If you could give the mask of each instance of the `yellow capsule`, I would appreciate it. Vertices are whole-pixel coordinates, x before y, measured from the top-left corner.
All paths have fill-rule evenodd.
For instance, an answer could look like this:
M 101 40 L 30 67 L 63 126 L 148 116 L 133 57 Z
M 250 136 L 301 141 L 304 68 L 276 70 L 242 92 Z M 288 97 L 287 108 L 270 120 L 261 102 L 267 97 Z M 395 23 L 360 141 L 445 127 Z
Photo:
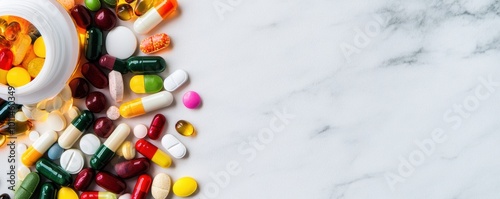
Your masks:
M 45 60 L 44 58 L 33 58 L 29 63 L 27 69 L 30 76 L 34 78 L 38 75 L 42 68 L 43 68 Z
M 22 35 L 19 35 L 17 40 L 14 43 L 11 49 L 14 54 L 14 60 L 12 64 L 15 66 L 20 65 L 28 51 L 31 45 L 32 40 L 30 36 L 24 34 L 20 34 Z
M 44 37 L 38 37 L 33 45 L 33 49 L 35 53 L 38 57 L 45 58 L 46 54 L 46 50 L 45 45 L 43 38 Z
M 178 133 L 184 136 L 191 136 L 196 134 L 196 131 L 193 125 L 190 123 L 184 120 L 181 120 L 176 123 L 175 128 Z
M 31 44 L 26 55 L 25 56 L 24 60 L 22 62 L 21 66 L 25 68 L 26 69 L 28 69 L 28 65 L 30 62 L 32 60 L 36 58 L 37 58 L 37 56 L 34 52 L 33 48 L 33 44 L 32 46 Z
M 20 87 L 25 85 L 29 83 L 31 80 L 30 74 L 29 74 L 27 70 L 21 67 L 13 67 L 15 68 L 11 68 L 7 73 L 7 83 L 11 86 L 17 88 L 15 87 Z
M 57 194 L 57 198 L 60 199 L 79 199 L 78 195 L 72 188 L 66 187 L 61 187 L 58 192 Z

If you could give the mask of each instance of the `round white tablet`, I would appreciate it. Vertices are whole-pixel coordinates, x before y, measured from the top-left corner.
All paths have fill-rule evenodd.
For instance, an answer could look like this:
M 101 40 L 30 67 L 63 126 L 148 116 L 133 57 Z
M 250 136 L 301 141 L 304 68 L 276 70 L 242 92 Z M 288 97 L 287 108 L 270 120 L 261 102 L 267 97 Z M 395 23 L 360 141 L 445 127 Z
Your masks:
M 185 156 L 185 155 L 187 151 L 186 147 L 176 138 L 172 135 L 171 134 L 167 134 L 162 138 L 161 142 L 162 146 L 175 158 L 179 159 Z
M 15 120 L 16 120 L 20 122 L 24 122 L 28 120 L 27 116 L 23 113 L 25 112 L 19 111 L 15 114 Z
M 108 32 L 106 39 L 106 49 L 108 54 L 117 58 L 122 59 L 126 59 L 134 54 L 137 47 L 137 40 L 134 33 L 128 28 L 123 26 L 118 26 Z
M 17 145 L 17 150 L 18 154 L 23 154 L 27 149 L 27 145 L 22 143 L 21 143 Z
M 64 152 L 61 156 L 60 161 L 60 166 L 69 173 L 71 174 L 75 174 L 79 173 L 82 169 L 84 165 L 84 159 L 82 154 L 79 150 L 73 149 L 69 149 Z
M 30 173 L 31 173 L 31 170 L 27 167 L 23 165 L 21 167 L 20 165 L 17 171 L 18 173 L 18 180 L 22 181 L 23 180 L 24 180 L 26 176 Z
M 174 91 L 185 83 L 188 79 L 188 75 L 185 71 L 181 70 L 176 70 L 166 78 L 165 77 L 164 83 L 164 87 L 166 91 L 172 92 Z
M 85 134 L 80 140 L 80 148 L 83 152 L 84 153 L 88 155 L 92 155 L 96 152 L 99 147 L 101 143 L 99 139 L 96 135 L 92 134 Z
M 139 124 L 135 126 L 133 130 L 134 136 L 140 139 L 146 137 L 148 129 L 145 125 L 141 124 Z
M 52 130 L 57 131 L 61 131 L 65 129 L 66 127 L 66 118 L 58 111 L 52 111 L 48 116 L 46 122 Z
M 110 106 L 107 111 L 106 114 L 108 118 L 112 120 L 116 120 L 120 118 L 120 115 L 119 108 L 115 106 Z
M 35 141 L 40 137 L 40 136 L 39 132 L 35 131 L 31 131 L 29 134 L 29 139 L 34 142 Z

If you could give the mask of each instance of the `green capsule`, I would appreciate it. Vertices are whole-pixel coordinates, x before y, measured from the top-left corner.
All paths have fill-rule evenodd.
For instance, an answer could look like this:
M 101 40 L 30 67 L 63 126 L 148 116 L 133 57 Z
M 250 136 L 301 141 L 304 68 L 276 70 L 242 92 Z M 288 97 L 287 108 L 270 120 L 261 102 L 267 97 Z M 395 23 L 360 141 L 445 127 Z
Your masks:
M 88 29 L 86 34 L 85 51 L 85 56 L 88 61 L 97 61 L 100 57 L 102 52 L 103 40 L 103 34 L 101 30 L 97 28 L 93 27 L 89 29 Z
M 79 130 L 83 132 L 86 131 L 87 128 L 89 128 L 94 120 L 94 116 L 93 116 L 92 112 L 88 111 L 89 110 L 84 110 L 79 116 L 72 120 L 71 124 L 77 128 Z
M 135 56 L 128 59 L 127 60 L 127 67 L 132 73 L 137 74 L 157 74 L 163 72 L 166 68 L 166 63 L 164 59 L 162 57 L 158 56 Z
M 156 75 L 134 75 L 130 81 L 130 87 L 133 92 L 138 93 L 156 93 L 162 90 L 163 88 L 163 80 L 160 76 Z
M 117 0 L 103 0 L 103 1 L 108 7 L 115 8 L 117 4 Z
M 35 172 L 32 172 L 28 174 L 22 182 L 20 186 L 15 193 L 15 199 L 26 199 L 30 198 L 35 191 L 40 181 L 40 179 L 39 175 Z
M 57 195 L 57 186 L 50 182 L 45 182 L 42 186 L 41 188 L 40 195 L 39 199 L 56 199 Z
M 70 186 L 72 182 L 72 180 L 71 175 L 64 170 L 59 166 L 49 160 L 45 158 L 40 158 L 36 163 L 36 169 L 41 175 L 55 183 L 61 186 Z

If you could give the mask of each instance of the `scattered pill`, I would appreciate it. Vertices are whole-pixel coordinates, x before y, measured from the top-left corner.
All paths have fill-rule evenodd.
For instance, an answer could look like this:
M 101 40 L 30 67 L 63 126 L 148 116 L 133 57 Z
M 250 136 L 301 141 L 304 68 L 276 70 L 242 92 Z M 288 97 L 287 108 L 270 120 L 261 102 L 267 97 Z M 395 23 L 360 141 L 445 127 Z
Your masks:
M 106 107 L 107 106 L 107 102 L 106 98 L 103 93 L 102 93 L 98 91 L 94 91 L 94 92 L 89 93 L 87 97 L 85 102 L 87 109 L 94 113 L 99 113 L 103 111 Z
M 179 196 L 180 197 L 187 197 L 192 195 L 197 189 L 197 184 L 196 180 L 191 177 L 184 177 L 179 179 L 174 183 L 174 184 L 172 189 L 175 195 Z
M 40 199 L 55 199 L 57 196 L 57 191 L 58 189 L 54 183 L 48 182 L 44 182 L 40 189 Z
M 79 199 L 78 195 L 72 188 L 66 187 L 61 187 L 58 191 L 57 196 L 58 194 L 58 199 Z
M 17 145 L 17 150 L 18 154 L 23 154 L 27 149 L 28 148 L 26 144 L 20 143 Z
M 32 112 L 32 110 L 31 110 L 25 106 L 22 106 L 22 111 L 27 118 L 29 119 L 33 119 Z
M 108 76 L 109 78 L 109 90 L 111 97 L 114 101 L 118 103 L 122 101 L 123 100 L 124 90 L 124 86 L 122 74 L 119 72 L 114 70 L 110 72 Z
M 57 141 L 57 137 L 58 137 L 57 133 L 53 131 L 47 131 L 39 138 L 22 154 L 21 159 L 22 163 L 27 166 L 32 166 L 37 160 L 41 158 L 46 151 Z
M 120 115 L 119 108 L 115 106 L 110 106 L 106 112 L 106 116 L 110 119 L 112 120 L 116 120 L 120 118 Z
M 161 3 L 154 7 L 150 9 L 143 15 L 136 20 L 134 24 L 134 29 L 137 33 L 144 34 L 148 33 L 151 30 L 155 27 L 164 19 L 169 15 L 174 12 L 177 8 L 177 1 L 175 0 L 165 0 L 167 1 L 162 1 Z
M 100 137 L 104 138 L 108 138 L 116 127 L 111 119 L 110 119 L 106 117 L 102 117 L 95 120 L 93 128 L 95 134 Z
M 10 199 L 11 198 L 9 194 L 5 193 L 0 195 L 0 199 Z
M 70 9 L 70 13 L 72 17 L 76 23 L 80 28 L 87 29 L 92 23 L 92 18 L 90 10 L 84 6 L 82 5 L 76 5 Z
M 33 45 L 33 50 L 36 55 L 41 58 L 45 58 L 46 54 L 46 50 L 44 41 L 43 37 L 38 37 L 35 41 Z
M 31 81 L 31 77 L 28 72 L 27 70 L 22 67 L 12 67 L 7 73 L 7 83 L 11 86 L 15 88 L 23 86 L 27 84 Z
M 91 63 L 86 63 L 81 66 L 81 72 L 84 77 L 95 87 L 101 89 L 108 87 L 108 78 L 98 67 Z
M 142 74 L 157 74 L 161 73 L 166 70 L 167 65 L 163 57 L 159 56 L 134 56 L 127 59 L 127 67 L 129 71 L 135 74 L 141 75 Z
M 65 151 L 62 155 L 60 159 L 60 166 L 66 171 L 70 174 L 76 174 L 80 172 L 83 168 L 84 164 L 84 159 L 82 153 L 78 150 L 74 149 L 70 149 Z
M 43 58 L 34 58 L 29 62 L 27 66 L 27 70 L 30 76 L 33 78 L 37 77 L 44 65 L 45 61 L 45 59 Z
M 176 131 L 180 134 L 184 136 L 190 136 L 194 135 L 196 131 L 195 130 L 194 126 L 190 123 L 184 120 L 180 120 L 176 123 L 175 127 Z
M 134 8 L 128 3 L 124 0 L 119 0 L 115 9 L 115 11 L 118 17 L 119 18 L 124 21 L 127 21 L 133 18 L 134 16 Z
M 171 184 L 171 180 L 170 176 L 164 173 L 160 173 L 156 175 L 153 180 L 152 185 L 151 191 L 153 198 L 158 199 L 166 199 L 170 191 Z
M 103 42 L 103 34 L 101 30 L 95 27 L 92 27 L 87 30 L 85 44 L 85 58 L 89 61 L 94 61 L 98 60 L 102 52 Z M 100 1 L 98 0 L 94 0 L 98 2 Z M 91 10 L 93 9 L 88 8 Z
M 187 151 L 187 150 L 184 144 L 183 144 L 176 138 L 172 135 L 171 134 L 167 134 L 162 138 L 161 142 L 162 146 L 175 158 L 179 159 L 184 157 Z
M 94 118 L 93 114 L 89 111 L 88 110 L 84 110 L 81 115 L 80 115 L 72 121 L 61 135 L 58 140 L 58 143 L 62 148 L 67 149 L 71 148 L 82 135 L 88 128 L 92 123 Z
M 88 82 L 83 78 L 79 78 L 81 77 L 73 79 L 72 79 L 69 84 L 69 85 L 71 89 L 72 97 L 78 99 L 80 99 L 85 98 L 88 94 L 90 89 L 89 86 Z
M 126 194 L 121 195 L 118 199 L 131 199 L 131 194 L 128 193 Z
M 183 70 L 177 70 L 170 74 L 164 81 L 164 87 L 166 91 L 172 92 L 174 91 L 185 83 L 188 79 L 188 74 Z
M 153 7 L 154 7 L 157 2 L 154 0 L 138 0 L 134 10 L 134 12 L 136 16 L 140 16 L 144 14 L 148 11 Z
M 162 114 L 156 114 L 153 119 L 148 130 L 147 134 L 150 139 L 154 140 L 158 139 L 163 132 L 165 128 L 166 124 L 167 121 L 165 116 Z
M 24 199 L 29 198 L 32 196 L 36 189 L 40 181 L 40 176 L 35 172 L 30 172 L 32 173 L 28 174 L 22 182 L 19 188 L 16 190 L 14 198 L 17 199 Z
M 100 66 L 109 70 L 112 70 L 120 72 L 121 74 L 125 74 L 128 72 L 127 63 L 127 62 L 128 61 L 119 59 L 108 54 L 104 54 L 99 60 L 99 64 Z
M 118 156 L 121 156 L 125 158 L 123 159 L 129 160 L 133 159 L 135 157 L 136 153 L 136 151 L 134 145 L 129 141 L 125 141 L 119 148 L 116 153 L 117 153 Z
M 17 170 L 18 180 L 23 181 L 31 171 L 28 167 L 24 166 L 19 166 L 19 168 Z
M 60 147 L 58 143 L 54 143 L 49 149 L 47 153 L 48 154 L 48 158 L 52 160 L 56 160 L 59 159 L 64 151 L 65 150 L 61 147 Z
M 168 47 L 170 44 L 170 38 L 167 34 L 163 33 L 161 33 L 145 38 L 140 44 L 140 49 L 143 53 L 148 54 L 154 53 L 164 49 Z
M 21 31 L 21 26 L 17 21 L 13 21 L 8 24 L 4 32 L 4 35 L 7 40 L 12 41 L 16 40 L 18 36 Z
M 131 78 L 130 82 L 130 86 L 131 90 L 135 93 L 156 93 L 162 90 L 163 86 L 163 80 L 160 76 L 156 75 L 136 75 Z
M 84 168 L 78 173 L 75 179 L 73 186 L 74 187 L 76 191 L 85 191 L 89 186 L 93 180 L 95 175 L 95 173 L 93 169 L 89 168 Z
M 132 198 L 137 199 L 146 199 L 146 197 L 148 194 L 151 187 L 152 182 L 152 178 L 147 174 L 141 174 L 143 175 L 139 176 L 134 187 L 132 194 Z
M 85 134 L 80 140 L 80 148 L 84 154 L 85 153 L 87 155 L 93 155 L 97 150 L 101 143 L 98 137 L 93 134 Z
M 150 167 L 150 163 L 148 159 L 146 158 L 135 158 L 137 159 L 133 159 L 118 163 L 114 167 L 116 174 L 121 178 L 126 179 L 130 178 L 135 177 L 148 171 Z
M 117 1 L 118 0 L 103 0 L 103 1 L 107 6 L 112 8 L 116 7 Z
M 101 5 L 100 0 L 85 0 L 85 5 L 90 11 L 94 11 L 94 12 L 99 10 L 101 7 Z
M 103 144 L 99 148 L 90 160 L 90 165 L 93 169 L 97 169 L 97 170 L 101 169 L 108 164 L 108 163 L 113 157 L 120 146 L 125 140 L 128 136 L 130 132 L 130 128 L 127 124 L 123 123 L 117 126 L 113 132 Z
M 106 49 L 108 54 L 117 58 L 122 59 L 126 59 L 133 55 L 137 47 L 137 40 L 133 32 L 128 28 L 124 26 L 118 26 L 113 29 L 109 31 L 106 37 Z
M 22 35 L 19 35 L 17 40 L 14 43 L 11 48 L 11 49 L 14 54 L 14 59 L 12 63 L 15 66 L 17 66 L 21 64 L 25 56 L 30 48 L 32 41 L 31 37 L 30 36 L 25 34 L 20 34 Z
M 124 192 L 127 186 L 125 182 L 123 180 L 116 176 L 110 173 L 103 171 L 101 171 L 96 174 L 95 181 L 97 185 L 103 188 L 108 191 L 112 192 L 116 194 L 120 194 Z
M 129 118 L 145 114 L 146 113 L 166 107 L 172 104 L 173 100 L 173 96 L 171 93 L 164 91 L 154 94 L 141 98 L 136 99 L 122 104 L 120 107 L 120 112 L 121 116 L 125 118 Z
M 72 123 L 70 122 L 81 114 L 80 110 L 76 106 L 72 106 L 65 114 L 66 120 L 67 118 L 67 123 Z
M 146 126 L 142 124 L 139 124 L 135 126 L 133 130 L 134 136 L 137 138 L 142 138 L 146 137 L 148 130 Z
M 62 113 L 58 111 L 54 111 L 50 112 L 45 122 L 49 125 L 52 130 L 57 131 L 61 131 L 65 129 L 66 127 L 66 120 Z
M 110 192 L 106 192 L 90 191 L 85 191 L 87 192 L 82 192 L 80 196 L 80 199 L 115 199 L 117 198 L 115 194 Z
M 170 166 L 172 161 L 168 155 L 157 147 L 151 143 L 144 139 L 140 139 L 136 142 L 135 146 L 136 150 L 150 160 L 160 166 L 166 168 Z
M 183 97 L 183 102 L 186 107 L 190 109 L 194 109 L 198 107 L 201 103 L 201 98 L 197 92 L 191 91 L 189 91 L 185 93 Z
M 94 17 L 94 21 L 97 27 L 101 29 L 101 30 L 108 31 L 112 30 L 116 25 L 117 23 L 117 18 L 115 14 L 110 10 L 107 8 L 102 8 L 96 12 Z
M 36 168 L 37 172 L 46 178 L 57 184 L 61 186 L 68 186 L 72 184 L 72 179 L 70 174 L 56 164 L 47 159 L 43 158 L 40 158 L 36 163 Z
M 25 112 L 19 111 L 15 114 L 15 120 L 16 120 L 20 122 L 24 122 L 28 120 L 28 119 L 24 113 Z

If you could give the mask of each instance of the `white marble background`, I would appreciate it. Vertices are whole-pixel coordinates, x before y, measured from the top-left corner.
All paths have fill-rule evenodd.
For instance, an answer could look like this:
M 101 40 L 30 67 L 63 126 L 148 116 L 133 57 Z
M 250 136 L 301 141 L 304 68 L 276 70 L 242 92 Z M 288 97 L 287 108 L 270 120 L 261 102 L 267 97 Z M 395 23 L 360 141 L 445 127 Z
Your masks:
M 176 106 L 162 110 L 169 120 L 168 132 L 178 136 L 189 148 L 189 158 L 175 161 L 175 167 L 167 170 L 154 169 L 152 173 L 167 172 L 175 179 L 187 175 L 195 177 L 200 185 L 200 190 L 193 198 L 247 199 L 358 198 L 500 198 L 500 156 L 498 112 L 500 108 L 500 58 L 499 54 L 500 34 L 499 2 L 491 0 L 398 1 L 384 0 L 363 1 L 359 0 L 253 0 L 215 0 L 195 1 L 179 0 L 181 11 L 179 16 L 165 23 L 153 32 L 166 32 L 172 36 L 174 47 L 163 54 L 169 65 L 169 73 L 179 68 L 190 72 L 191 83 L 176 94 Z M 179 103 L 183 92 L 196 89 L 204 99 L 203 106 L 197 111 L 187 110 Z M 180 137 L 173 129 L 173 124 L 180 119 L 190 120 L 199 132 L 195 138 Z M 149 123 L 150 116 L 125 121 L 130 124 Z

